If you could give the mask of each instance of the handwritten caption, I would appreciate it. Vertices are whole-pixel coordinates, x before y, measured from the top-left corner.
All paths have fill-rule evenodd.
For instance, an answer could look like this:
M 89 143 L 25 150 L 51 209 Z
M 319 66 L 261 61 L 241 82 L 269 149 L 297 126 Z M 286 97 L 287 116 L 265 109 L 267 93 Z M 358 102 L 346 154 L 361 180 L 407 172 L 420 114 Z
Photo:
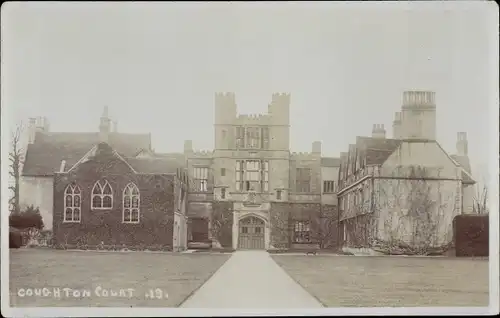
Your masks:
M 158 288 L 153 288 L 140 291 L 133 288 L 123 288 L 117 289 L 103 288 L 102 286 L 98 286 L 93 289 L 76 289 L 65 287 L 63 288 L 59 287 L 27 288 L 21 288 L 17 290 L 17 297 L 43 297 L 50 298 L 48 297 L 57 298 L 88 298 L 92 297 L 105 298 L 127 298 L 129 299 L 139 297 L 143 297 L 147 299 L 155 299 L 160 300 L 169 298 L 168 294 L 165 290 Z

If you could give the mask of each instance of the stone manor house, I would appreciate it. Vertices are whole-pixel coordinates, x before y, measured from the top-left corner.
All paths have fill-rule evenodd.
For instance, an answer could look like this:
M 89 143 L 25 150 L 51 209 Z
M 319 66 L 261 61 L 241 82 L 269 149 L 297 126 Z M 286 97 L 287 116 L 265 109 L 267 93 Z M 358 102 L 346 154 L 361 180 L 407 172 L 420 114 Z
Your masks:
M 190 244 L 202 243 L 237 249 L 266 249 L 284 247 L 296 248 L 318 246 L 322 248 L 351 247 L 368 247 L 374 239 L 385 240 L 393 238 L 414 243 L 415 226 L 422 209 L 430 211 L 437 225 L 432 230 L 432 244 L 439 244 L 449 239 L 453 216 L 471 211 L 474 183 L 468 162 L 466 133 L 458 133 L 457 154 L 450 156 L 436 140 L 436 109 L 434 92 L 404 92 L 402 110 L 396 113 L 393 128 L 393 139 L 386 138 L 384 125 L 374 125 L 372 136 L 358 138 L 339 158 L 322 157 L 320 141 L 313 142 L 309 153 L 290 152 L 290 94 L 274 93 L 266 114 L 239 115 L 234 93 L 215 93 L 214 147 L 213 151 L 194 151 L 192 141 L 185 140 L 183 153 L 157 153 L 152 146 L 150 134 L 128 134 L 117 131 L 117 124 L 109 119 L 107 107 L 103 111 L 97 131 L 85 133 L 51 132 L 46 118 L 32 118 L 28 130 L 28 142 L 21 182 L 21 204 L 40 207 L 46 228 L 52 229 L 55 245 L 76 247 L 101 245 L 123 247 L 183 250 Z M 414 205 L 409 198 L 415 193 L 415 180 L 420 184 L 419 193 L 424 198 Z
M 467 151 L 468 145 L 466 133 L 459 131 L 456 146 L 457 154 L 449 155 L 436 139 L 436 112 L 435 93 L 424 91 L 409 91 L 403 93 L 403 103 L 400 111 L 395 113 L 392 138 L 386 138 L 386 133 L 383 125 L 374 125 L 371 138 L 357 136 L 355 143 L 349 145 L 348 151 L 340 154 L 340 168 L 337 192 L 339 207 L 339 226 L 344 247 L 350 248 L 371 247 L 374 241 L 391 242 L 403 242 L 410 245 L 428 248 L 444 246 L 453 240 L 453 220 L 456 215 L 473 212 L 474 185 Z
M 338 215 L 336 193 L 340 158 L 321 157 L 321 141 L 312 142 L 311 153 L 290 153 L 289 131 L 290 94 L 274 93 L 267 114 L 249 115 L 238 114 L 234 93 L 216 93 L 215 98 L 215 149 L 211 151 L 194 151 L 191 141 L 185 141 L 184 153 L 158 153 L 153 150 L 150 134 L 129 134 L 116 131 L 117 125 L 109 119 L 107 107 L 103 112 L 97 132 L 81 133 L 51 132 L 46 118 L 30 119 L 28 143 L 22 176 L 20 201 L 22 205 L 33 205 L 40 208 L 46 227 L 53 230 L 54 244 L 78 247 L 100 245 L 185 249 L 189 242 L 208 242 L 230 248 L 265 249 L 281 246 L 299 247 L 318 242 L 324 247 L 336 247 L 338 235 L 336 223 Z

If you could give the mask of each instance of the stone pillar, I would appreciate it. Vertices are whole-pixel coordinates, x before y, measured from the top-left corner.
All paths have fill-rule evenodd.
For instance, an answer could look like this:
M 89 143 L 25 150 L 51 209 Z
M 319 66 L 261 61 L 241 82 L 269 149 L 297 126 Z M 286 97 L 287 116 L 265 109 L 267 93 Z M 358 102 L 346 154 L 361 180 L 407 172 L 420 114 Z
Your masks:
M 271 247 L 270 244 L 270 230 L 271 232 L 270 220 L 266 221 L 265 226 L 264 238 L 265 242 L 265 249 L 267 250 Z
M 232 235 L 232 243 L 233 249 L 237 249 L 238 245 L 238 227 L 239 219 L 236 211 L 233 211 L 233 216 Z

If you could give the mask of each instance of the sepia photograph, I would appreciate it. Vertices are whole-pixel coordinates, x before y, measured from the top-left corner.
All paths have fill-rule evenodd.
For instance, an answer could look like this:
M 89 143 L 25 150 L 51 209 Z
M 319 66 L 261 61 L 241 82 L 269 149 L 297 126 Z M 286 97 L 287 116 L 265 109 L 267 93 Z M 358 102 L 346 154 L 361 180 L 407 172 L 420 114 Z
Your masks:
M 2 317 L 21 317 L 325 315 L 499 314 L 498 120 L 499 116 L 498 5 L 491 1 L 241 2 L 12 2 L 3 2 L 1 9 L 1 199 L 1 261 Z

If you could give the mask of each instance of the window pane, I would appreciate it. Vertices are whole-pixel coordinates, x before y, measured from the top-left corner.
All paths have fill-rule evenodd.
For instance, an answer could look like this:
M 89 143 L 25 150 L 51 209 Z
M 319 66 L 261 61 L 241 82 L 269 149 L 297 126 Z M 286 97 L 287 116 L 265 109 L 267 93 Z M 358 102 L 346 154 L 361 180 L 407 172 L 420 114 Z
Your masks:
M 139 220 L 139 210 L 137 209 L 132 209 L 131 221 L 134 222 L 138 222 Z
M 72 195 L 68 194 L 65 197 L 65 201 L 66 207 L 72 207 Z
M 125 196 L 124 199 L 124 207 L 126 208 L 130 208 L 131 204 L 131 200 L 129 196 Z
M 74 194 L 80 194 L 80 188 L 77 186 L 76 185 L 73 191 Z
M 109 183 L 105 183 L 107 184 L 105 185 L 103 190 L 103 194 L 107 194 L 108 195 L 112 194 L 111 185 L 110 187 Z
M 135 195 L 139 195 L 139 193 L 138 188 L 134 186 L 132 189 L 132 194 Z
M 103 198 L 103 207 L 107 208 L 111 208 L 112 206 L 112 197 L 108 195 L 104 197 Z
M 91 193 L 96 194 L 101 194 L 101 188 L 100 183 L 96 183 L 93 189 L 93 192 Z
M 73 199 L 74 201 L 74 205 L 72 206 L 76 207 L 80 207 L 81 205 L 81 199 L 80 195 L 76 195 L 76 197 L 75 195 Z
M 71 221 L 72 219 L 72 210 L 71 208 L 67 208 L 65 211 L 65 220 Z
M 73 212 L 73 217 L 75 221 L 79 221 L 80 219 L 80 210 L 79 208 L 75 208 Z
M 132 207 L 134 208 L 138 208 L 139 206 L 139 198 L 138 196 L 134 196 L 132 199 Z
M 94 196 L 92 200 L 92 207 L 97 208 L 101 208 L 102 206 L 102 200 L 100 196 Z
M 130 211 L 129 209 L 125 209 L 124 212 L 124 221 L 126 222 L 130 222 L 131 218 L 130 219 L 131 214 L 130 216 Z

